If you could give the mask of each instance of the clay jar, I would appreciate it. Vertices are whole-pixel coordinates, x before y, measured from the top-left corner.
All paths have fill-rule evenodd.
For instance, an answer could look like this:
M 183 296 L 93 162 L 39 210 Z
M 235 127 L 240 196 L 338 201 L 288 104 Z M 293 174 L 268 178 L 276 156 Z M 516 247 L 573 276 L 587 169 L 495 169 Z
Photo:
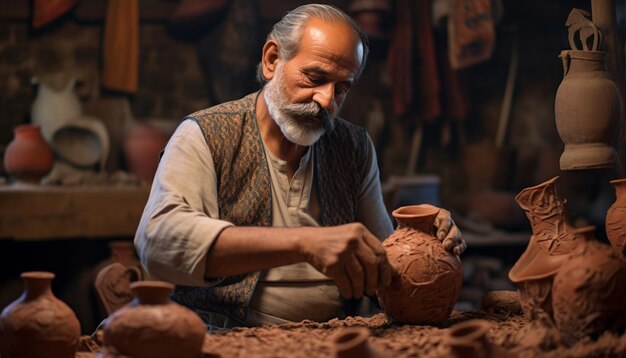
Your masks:
M 607 212 L 605 225 L 607 237 L 612 246 L 621 257 L 626 257 L 626 179 L 618 179 L 610 182 L 615 188 L 616 199 Z
M 489 358 L 512 357 L 512 354 L 506 352 L 501 348 L 491 343 L 487 336 L 487 333 L 492 325 L 487 320 L 473 319 L 456 324 L 448 329 L 445 334 L 442 342 L 449 347 L 451 356 L 457 358 L 469 358 L 476 357 Z
M 27 124 L 17 126 L 14 130 L 15 137 L 6 149 L 4 157 L 4 163 L 7 173 L 20 182 L 39 184 L 40 180 L 51 171 L 54 163 L 53 153 L 51 148 L 43 138 L 41 133 L 40 126 L 36 125 Z
M 73 311 L 64 303 L 55 297 L 51 290 L 51 283 L 55 274 L 48 272 L 26 272 L 21 274 L 25 287 L 25 291 L 20 297 L 5 308 L 0 316 L 0 356 L 13 358 L 30 357 L 74 358 L 78 345 L 81 331 L 79 322 Z
M 570 170 L 612 167 L 616 165 L 617 153 L 613 147 L 619 130 L 622 107 L 617 87 L 606 70 L 606 53 L 597 51 L 567 50 L 561 52 L 565 76 L 556 93 L 555 106 L 555 113 L 557 130 L 565 146 L 560 159 L 560 166 L 562 170 Z
M 618 330 L 626 327 L 626 264 L 625 260 L 607 245 L 591 239 L 586 239 L 582 245 L 569 255 L 568 259 L 559 270 L 554 279 L 552 290 L 554 317 L 555 322 L 565 342 L 571 344 L 584 337 L 590 336 L 595 339 L 606 330 Z
M 446 320 L 449 316 L 459 295 L 463 279 L 462 266 L 459 257 L 450 253 L 443 248 L 442 244 L 434 235 L 434 222 L 439 212 L 439 208 L 426 204 L 421 205 L 406 206 L 396 209 L 392 213 L 398 224 L 397 228 L 383 243 L 389 261 L 397 269 L 398 275 L 392 278 L 392 284 L 379 290 L 377 294 L 380 303 L 390 320 L 397 323 L 419 324 L 427 322 L 437 322 Z
M 130 171 L 145 183 L 151 183 L 157 170 L 160 151 L 164 149 L 168 139 L 167 135 L 150 124 L 142 122 L 136 122 L 124 140 L 124 154 Z
M 390 357 L 381 350 L 372 347 L 369 343 L 370 330 L 365 327 L 348 327 L 340 329 L 337 333 L 335 333 L 331 340 L 333 356 L 337 358 L 379 358 Z
M 131 284 L 130 288 L 135 298 L 131 303 L 112 314 L 107 320 L 104 327 L 104 347 L 119 354 L 136 358 L 195 358 L 200 356 L 206 329 L 201 319 L 192 311 L 171 301 L 169 297 L 174 287 L 171 283 L 157 281 L 139 281 Z

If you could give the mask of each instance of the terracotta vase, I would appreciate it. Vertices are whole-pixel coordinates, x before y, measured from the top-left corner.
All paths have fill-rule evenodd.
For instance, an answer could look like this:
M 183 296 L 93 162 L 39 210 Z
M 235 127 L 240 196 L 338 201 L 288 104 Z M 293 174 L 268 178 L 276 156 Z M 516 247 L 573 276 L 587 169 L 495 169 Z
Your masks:
M 174 358 L 196 358 L 200 356 L 203 344 L 206 328 L 201 319 L 192 311 L 170 300 L 170 295 L 174 287 L 171 283 L 157 281 L 139 281 L 131 284 L 130 288 L 135 297 L 131 303 L 112 314 L 107 320 L 104 327 L 104 347 L 121 355 L 139 358 L 145 357 Z
M 527 319 L 532 320 L 540 320 L 546 323 L 553 323 L 551 294 L 553 278 L 561 266 L 567 259 L 570 252 L 579 244 L 581 235 L 566 223 L 564 208 L 565 201 L 558 196 L 557 183 L 559 178 L 558 176 L 536 186 L 525 188 L 516 196 L 516 200 L 526 215 L 531 224 L 532 234 L 527 248 L 509 272 L 509 279 L 518 286 L 519 290 L 520 303 Z
M 457 358 L 489 358 L 512 357 L 513 355 L 507 352 L 499 346 L 495 345 L 488 339 L 487 334 L 491 326 L 488 321 L 479 319 L 472 319 L 454 325 L 447 330 L 442 341 L 450 350 L 450 356 Z
M 609 208 L 606 215 L 605 227 L 607 237 L 612 246 L 618 253 L 624 257 L 626 257 L 626 179 L 620 179 L 609 182 L 615 187 L 616 200 Z
M 394 210 L 392 214 L 398 223 L 397 229 L 383 243 L 388 258 L 391 264 L 396 267 L 399 274 L 392 279 L 392 284 L 388 287 L 380 289 L 377 293 L 380 304 L 391 321 L 399 323 L 417 324 L 444 321 L 449 317 L 459 295 L 463 280 L 462 266 L 459 257 L 450 253 L 443 248 L 442 244 L 434 235 L 434 221 L 439 212 L 439 208 L 426 204 L 401 207 Z
M 51 282 L 54 277 L 54 273 L 44 272 L 24 272 L 21 276 L 25 284 L 25 291 L 20 297 L 5 308 L 0 316 L 0 356 L 9 358 L 31 357 L 74 358 L 79 342 L 81 332 L 79 322 L 73 311 L 64 303 L 55 297 L 51 290 Z
M 596 241 L 592 236 L 588 236 L 578 248 L 570 254 L 559 270 L 555 277 L 552 291 L 554 314 L 556 325 L 564 342 L 570 345 L 585 337 L 598 338 L 600 334 L 607 330 L 617 331 L 626 328 L 626 276 L 626 260 L 608 245 Z
M 52 169 L 54 162 L 53 152 L 51 148 L 42 137 L 39 125 L 26 124 L 17 126 L 14 130 L 15 136 L 13 140 L 7 147 L 4 156 L 4 165 L 7 173 L 20 182 L 39 184 L 42 178 L 46 176 Z
M 159 154 L 165 147 L 167 143 L 168 137 L 165 133 L 147 123 L 140 122 L 136 122 L 124 140 L 124 154 L 130 171 L 144 182 L 151 183 L 157 170 L 159 159 Z
M 332 336 L 331 341 L 333 356 L 337 358 L 378 358 L 391 357 L 383 351 L 374 347 L 369 344 L 369 340 L 370 332 L 368 328 L 364 327 L 347 327 L 341 329 Z

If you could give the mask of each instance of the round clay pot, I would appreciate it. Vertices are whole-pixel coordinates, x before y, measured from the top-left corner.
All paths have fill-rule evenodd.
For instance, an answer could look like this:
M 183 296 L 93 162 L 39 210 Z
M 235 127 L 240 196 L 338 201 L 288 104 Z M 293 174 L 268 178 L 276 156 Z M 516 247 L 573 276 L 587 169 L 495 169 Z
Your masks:
M 79 322 L 73 311 L 64 303 L 55 297 L 51 290 L 51 284 L 54 274 L 49 272 L 25 272 L 20 275 L 25 284 L 25 291 L 20 297 L 5 308 L 0 316 L 0 357 L 26 357 L 74 358 L 79 342 L 81 332 Z
M 334 357 L 341 358 L 382 358 L 388 356 L 381 350 L 376 349 L 369 344 L 369 340 L 370 332 L 368 328 L 364 327 L 347 327 L 339 330 L 331 339 L 332 349 Z
M 48 143 L 43 139 L 39 125 L 24 124 L 17 126 L 14 130 L 15 136 L 13 140 L 7 147 L 4 156 L 4 165 L 7 173 L 20 182 L 39 184 L 40 180 L 51 171 L 54 163 L 54 159 L 52 150 Z
M 97 164 L 100 171 L 103 171 L 109 153 L 110 141 L 108 132 L 104 124 L 99 118 L 87 116 L 82 116 L 66 121 L 62 126 L 58 127 L 52 135 L 51 143 L 57 155 L 73 165 L 80 167 L 92 167 Z
M 124 154 L 130 171 L 134 174 L 141 180 L 147 183 L 151 183 L 158 168 L 159 156 L 160 151 L 164 149 L 169 137 L 162 131 L 147 123 L 140 122 L 136 122 L 124 140 Z
M 612 246 L 622 257 L 626 257 L 626 179 L 618 179 L 610 182 L 615 188 L 616 199 L 607 212 L 605 225 L 607 237 Z
M 169 358 L 196 358 L 200 356 L 204 339 L 206 328 L 201 319 L 192 311 L 174 302 L 169 297 L 175 285 L 166 282 L 156 281 L 139 281 L 131 284 L 130 288 L 136 298 L 131 303 L 112 314 L 107 320 L 104 327 L 104 346 L 122 355 L 138 358 Z
M 378 299 L 386 314 L 392 321 L 398 323 L 419 324 L 427 322 L 438 322 L 446 320 L 449 316 L 459 295 L 463 280 L 462 266 L 459 257 L 450 253 L 443 248 L 442 244 L 434 235 L 434 221 L 439 212 L 439 208 L 428 204 L 399 207 L 392 214 L 398 223 L 398 228 L 383 243 L 389 261 L 396 268 L 399 275 L 393 277 L 391 286 L 380 289 L 377 293 Z
M 580 247 L 569 255 L 568 259 L 561 267 L 555 277 L 552 290 L 553 313 L 555 322 L 565 342 L 571 345 L 583 337 L 590 336 L 595 339 L 603 332 L 607 330 L 620 330 L 626 326 L 626 261 L 609 246 L 594 240 L 587 240 Z
M 614 148 L 619 130 L 622 106 L 618 90 L 615 84 L 606 69 L 606 53 L 598 51 L 567 50 L 561 52 L 565 76 L 556 93 L 555 106 L 555 114 L 557 130 L 565 146 L 560 159 L 561 170 L 572 170 L 611 167 L 616 165 L 617 153 Z

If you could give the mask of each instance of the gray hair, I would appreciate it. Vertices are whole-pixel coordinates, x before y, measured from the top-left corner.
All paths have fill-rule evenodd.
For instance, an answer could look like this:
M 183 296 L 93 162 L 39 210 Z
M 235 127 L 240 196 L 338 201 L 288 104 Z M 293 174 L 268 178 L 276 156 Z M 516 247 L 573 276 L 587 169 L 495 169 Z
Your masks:
M 339 9 L 331 5 L 317 4 L 305 4 L 289 12 L 278 22 L 273 26 L 272 30 L 267 37 L 267 41 L 274 40 L 279 44 L 279 59 L 288 60 L 295 56 L 297 52 L 303 29 L 309 20 L 316 18 L 320 19 L 326 22 L 342 22 L 350 26 L 358 35 L 363 46 L 363 56 L 361 65 L 356 75 L 356 79 L 360 76 L 366 64 L 367 57 L 369 52 L 369 45 L 367 37 L 354 20 L 354 19 Z M 262 62 L 257 65 L 257 79 L 259 83 L 264 84 L 267 82 L 262 71 Z

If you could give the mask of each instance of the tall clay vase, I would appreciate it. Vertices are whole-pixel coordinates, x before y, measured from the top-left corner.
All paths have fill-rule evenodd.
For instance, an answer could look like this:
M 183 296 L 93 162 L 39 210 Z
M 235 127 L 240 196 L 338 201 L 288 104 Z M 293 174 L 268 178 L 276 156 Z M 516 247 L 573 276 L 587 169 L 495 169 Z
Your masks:
M 153 180 L 158 167 L 159 157 L 160 151 L 164 149 L 167 143 L 168 137 L 165 133 L 147 123 L 140 122 L 136 122 L 124 140 L 124 154 L 130 171 L 145 183 L 151 183 Z
M 605 225 L 607 237 L 613 248 L 619 254 L 624 257 L 626 257 L 626 179 L 620 179 L 609 182 L 615 187 L 616 200 L 609 208 L 607 212 Z
M 567 224 L 564 209 L 565 200 L 558 196 L 557 185 L 559 177 L 557 176 L 541 184 L 524 189 L 516 196 L 516 200 L 525 213 L 531 225 L 532 234 L 527 248 L 509 272 L 509 279 L 518 286 L 521 306 L 527 319 L 532 320 L 540 320 L 546 323 L 553 323 L 551 290 L 554 276 L 570 253 L 580 241 L 581 234 L 576 232 L 572 227 Z
M 614 167 L 617 161 L 617 154 L 614 148 L 621 123 L 622 107 L 619 93 L 617 88 L 606 69 L 606 53 L 598 51 L 567 50 L 561 52 L 565 76 L 556 93 L 555 106 L 555 113 L 557 130 L 565 145 L 560 160 L 560 166 L 562 170 L 569 170 Z
M 598 338 L 600 334 L 607 330 L 619 331 L 626 328 L 626 260 L 608 245 L 598 242 L 591 236 L 583 240 L 581 245 L 568 256 L 568 260 L 564 262 L 555 277 L 552 291 L 555 322 L 564 342 L 571 345 L 585 337 Z
M 74 358 L 79 342 L 81 332 L 79 322 L 73 311 L 64 303 L 55 297 L 51 290 L 51 282 L 54 277 L 54 273 L 44 272 L 24 272 L 21 276 L 25 284 L 25 291 L 20 297 L 5 308 L 0 316 L 0 356 L 10 358 L 33 358 L 40 357 L 63 358 Z
M 204 339 L 206 328 L 201 319 L 192 311 L 170 300 L 170 295 L 174 287 L 171 283 L 157 281 L 139 281 L 131 284 L 130 288 L 136 298 L 131 303 L 112 314 L 107 320 L 104 327 L 104 346 L 109 350 L 125 356 L 137 358 L 196 358 L 200 356 Z
M 383 351 L 374 347 L 369 344 L 369 340 L 370 332 L 368 328 L 364 327 L 347 327 L 339 330 L 331 339 L 331 341 L 333 356 L 337 358 L 380 358 L 391 357 Z
M 472 319 L 454 325 L 447 330 L 442 341 L 450 350 L 450 356 L 456 358 L 496 358 L 513 357 L 513 354 L 507 352 L 500 347 L 491 343 L 487 336 L 488 330 L 492 327 L 488 321 L 479 319 Z
M 434 235 L 434 222 L 439 212 L 439 208 L 426 204 L 420 205 L 400 207 L 391 213 L 399 224 L 397 228 L 383 243 L 389 261 L 398 270 L 398 275 L 393 277 L 391 286 L 380 289 L 377 294 L 380 303 L 390 320 L 397 323 L 419 324 L 429 322 L 436 322 L 445 321 L 449 316 L 458 298 L 463 281 L 462 266 L 459 257 L 450 253 L 443 248 L 442 244 Z
M 40 180 L 51 171 L 54 163 L 53 151 L 46 141 L 43 139 L 39 125 L 24 124 L 17 126 L 14 130 L 15 137 L 6 149 L 4 156 L 4 165 L 7 173 L 13 177 L 19 182 L 39 184 Z

